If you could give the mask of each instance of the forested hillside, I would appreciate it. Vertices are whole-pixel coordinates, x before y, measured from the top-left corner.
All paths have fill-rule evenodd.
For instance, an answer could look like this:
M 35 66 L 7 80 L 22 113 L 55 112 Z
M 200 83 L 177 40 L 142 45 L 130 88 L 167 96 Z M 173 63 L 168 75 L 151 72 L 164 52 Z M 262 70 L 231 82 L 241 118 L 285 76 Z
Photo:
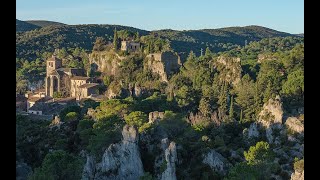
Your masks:
M 125 26 L 113 25 L 49 25 L 42 22 L 36 27 L 21 23 L 25 32 L 16 32 L 16 93 L 22 95 L 30 90 L 44 88 L 44 79 L 46 75 L 46 62 L 53 54 L 60 59 L 64 68 L 79 68 L 98 85 L 96 93 L 102 98 L 98 100 L 91 96 L 80 100 L 77 104 L 70 105 L 54 115 L 51 121 L 37 119 L 33 116 L 16 113 L 16 178 L 33 180 L 44 179 L 138 179 L 142 180 L 179 179 L 218 179 L 229 180 L 252 179 L 300 179 L 304 174 L 304 38 L 258 26 L 182 31 L 169 30 L 147 31 Z M 135 48 L 121 49 L 122 40 L 131 40 L 140 45 Z M 71 96 L 67 87 L 52 96 L 56 98 L 65 98 Z

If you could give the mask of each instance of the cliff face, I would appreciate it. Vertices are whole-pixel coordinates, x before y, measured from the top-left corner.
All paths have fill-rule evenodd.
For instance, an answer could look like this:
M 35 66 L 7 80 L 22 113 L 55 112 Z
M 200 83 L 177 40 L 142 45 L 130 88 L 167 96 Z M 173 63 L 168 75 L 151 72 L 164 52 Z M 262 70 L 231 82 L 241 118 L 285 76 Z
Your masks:
M 148 59 L 146 68 L 150 69 L 151 71 L 160 75 L 161 80 L 167 82 L 168 80 L 168 75 L 169 75 L 177 71 L 180 67 L 181 66 L 180 57 L 172 52 L 168 51 L 165 51 L 167 52 L 149 54 L 146 58 Z
M 140 178 L 144 173 L 142 162 L 140 157 L 140 153 L 138 149 L 138 132 L 134 127 L 126 125 L 123 129 L 122 134 L 123 138 L 122 142 L 115 144 L 111 144 L 107 149 L 103 155 L 102 159 L 100 163 L 95 162 L 94 158 L 87 156 L 87 161 L 83 171 L 83 175 L 82 178 L 87 180 L 91 179 L 108 180 L 135 180 Z
M 157 158 L 155 162 L 155 168 L 160 170 L 158 177 L 159 180 L 176 180 L 176 167 L 175 163 L 177 162 L 177 154 L 176 145 L 173 141 L 169 143 L 169 142 L 168 138 L 165 138 L 161 140 L 161 144 L 162 154 L 159 156 Z
M 259 113 L 258 117 L 258 121 L 266 130 L 266 135 L 269 143 L 276 143 L 280 141 L 278 139 L 274 139 L 273 132 L 274 131 L 277 129 L 281 129 L 282 127 L 283 111 L 282 104 L 281 100 L 279 96 L 275 96 L 277 97 L 274 99 L 269 99 L 269 101 L 268 102 L 264 104 L 262 111 Z
M 214 64 L 214 66 L 220 73 L 220 79 L 233 84 L 234 85 L 235 85 L 240 82 L 241 77 L 241 73 L 242 69 L 241 67 L 240 58 L 230 57 L 223 56 L 219 56 Z
M 93 51 L 89 56 L 89 60 L 91 65 L 91 69 L 94 71 L 97 71 L 106 73 L 108 75 L 115 75 L 120 65 L 122 58 L 120 57 L 115 53 L 111 51 L 100 51 L 102 52 Z
M 209 165 L 213 171 L 214 171 L 220 174 L 225 175 L 226 175 L 228 169 L 231 165 L 230 164 L 227 160 L 226 158 L 225 158 L 220 154 L 214 150 L 210 150 L 206 155 L 204 155 L 203 163 Z

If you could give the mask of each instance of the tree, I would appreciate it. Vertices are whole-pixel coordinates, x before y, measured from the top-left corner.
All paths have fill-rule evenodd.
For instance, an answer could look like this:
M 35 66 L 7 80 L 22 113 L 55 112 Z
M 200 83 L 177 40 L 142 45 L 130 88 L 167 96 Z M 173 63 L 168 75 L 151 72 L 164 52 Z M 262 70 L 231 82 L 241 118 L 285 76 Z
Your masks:
M 302 97 L 302 96 L 304 92 L 304 72 L 302 69 L 298 69 L 298 70 L 291 72 L 288 76 L 287 80 L 282 87 L 282 90 L 283 94 L 288 95 L 300 97 Z
M 112 77 L 107 75 L 103 77 L 103 81 L 104 85 L 108 87 L 111 83 L 112 81 Z
M 130 114 L 125 116 L 124 118 L 127 124 L 133 126 L 133 125 L 138 127 L 139 129 L 145 122 L 146 124 L 148 119 L 147 116 L 144 112 L 140 111 L 133 111 L 135 112 L 131 112 Z
M 234 117 L 234 112 L 233 107 L 234 109 L 233 105 L 234 107 L 233 101 L 233 97 L 232 95 L 231 99 L 229 113 L 229 118 L 232 120 Z
M 211 56 L 212 52 L 210 51 L 209 47 L 206 47 L 205 56 L 207 57 Z
M 118 36 L 116 28 L 115 28 L 114 32 L 113 45 L 114 49 L 117 50 L 119 45 L 118 40 Z
M 212 114 L 212 109 L 210 104 L 208 98 L 201 98 L 200 103 L 199 101 L 199 106 L 198 110 L 205 116 L 207 117 L 210 116 L 211 112 Z
M 73 121 L 78 119 L 78 114 L 75 112 L 68 112 L 70 113 L 66 114 L 65 119 L 65 121 Z
M 138 30 L 135 34 L 135 41 L 139 41 L 140 40 L 140 36 Z
M 255 83 L 251 79 L 249 75 L 250 74 L 245 74 L 241 79 L 240 83 L 234 88 L 236 96 L 235 99 L 235 103 L 240 107 L 243 114 L 243 121 L 249 121 L 253 119 L 253 116 L 255 112 L 255 98 L 254 100 L 255 92 Z
M 264 162 L 272 162 L 274 158 L 273 153 L 270 149 L 268 143 L 263 141 L 259 141 L 261 142 L 257 142 L 255 146 L 251 146 L 248 151 L 245 151 L 244 154 L 246 160 L 249 166 L 250 165 L 255 165 L 260 164 Z
M 83 163 L 83 161 L 79 158 L 62 150 L 58 150 L 47 154 L 44 159 L 42 163 L 41 167 L 35 169 L 34 173 L 30 176 L 27 178 L 30 180 L 55 180 L 76 179 L 81 179 Z
M 97 37 L 93 47 L 94 52 L 95 51 L 101 51 L 105 50 L 106 46 L 106 40 L 102 37 Z

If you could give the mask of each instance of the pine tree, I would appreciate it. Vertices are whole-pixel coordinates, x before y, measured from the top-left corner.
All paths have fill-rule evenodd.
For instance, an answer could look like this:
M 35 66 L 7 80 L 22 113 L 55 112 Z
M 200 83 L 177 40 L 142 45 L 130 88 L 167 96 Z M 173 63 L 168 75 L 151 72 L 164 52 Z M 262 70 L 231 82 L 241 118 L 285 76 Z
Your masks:
M 211 55 L 212 52 L 210 51 L 209 47 L 207 47 L 205 53 L 206 58 L 207 57 Z
M 229 113 L 229 118 L 232 120 L 234 116 L 234 106 L 233 108 L 234 104 L 233 100 L 234 102 L 233 97 L 232 95 L 231 99 Z
M 140 38 L 138 30 L 135 35 L 135 41 L 139 41 Z
M 114 33 L 114 37 L 113 41 L 114 49 L 117 50 L 118 48 L 118 37 L 116 28 L 115 27 Z

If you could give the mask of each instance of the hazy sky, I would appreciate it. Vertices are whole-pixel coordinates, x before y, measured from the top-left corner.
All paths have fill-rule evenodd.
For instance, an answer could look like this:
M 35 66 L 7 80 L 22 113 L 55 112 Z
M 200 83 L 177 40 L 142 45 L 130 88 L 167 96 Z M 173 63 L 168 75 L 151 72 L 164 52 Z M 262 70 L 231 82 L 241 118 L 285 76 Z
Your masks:
M 191 29 L 217 28 L 233 26 L 259 25 L 277 30 L 292 33 L 304 33 L 304 0 L 157 0 L 159 1 L 151 0 L 16 0 L 16 18 L 20 20 L 48 20 L 60 22 L 68 24 L 116 24 L 136 27 L 147 30 L 166 29 L 186 30 Z

